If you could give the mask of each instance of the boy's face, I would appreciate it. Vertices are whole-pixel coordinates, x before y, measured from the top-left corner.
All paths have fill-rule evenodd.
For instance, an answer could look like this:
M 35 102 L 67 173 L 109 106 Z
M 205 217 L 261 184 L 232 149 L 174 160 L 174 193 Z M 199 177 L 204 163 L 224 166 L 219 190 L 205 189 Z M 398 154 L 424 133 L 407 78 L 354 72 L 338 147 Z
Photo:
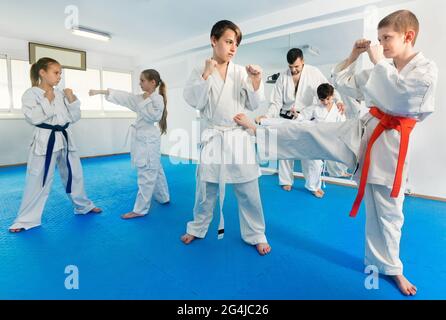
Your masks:
M 321 104 L 326 107 L 330 107 L 333 103 L 333 96 L 329 96 L 324 99 L 319 99 Z
M 211 42 L 213 47 L 214 56 L 220 59 L 224 62 L 230 61 L 235 55 L 237 51 L 238 46 L 237 45 L 237 37 L 235 32 L 228 28 L 218 40 L 214 37 L 211 38 Z
M 403 33 L 395 31 L 392 27 L 389 26 L 378 29 L 378 40 L 383 47 L 384 53 L 385 58 L 393 58 L 397 57 L 405 51 L 408 47 L 408 46 L 412 47 L 412 44 L 410 40 L 407 36 L 407 33 Z

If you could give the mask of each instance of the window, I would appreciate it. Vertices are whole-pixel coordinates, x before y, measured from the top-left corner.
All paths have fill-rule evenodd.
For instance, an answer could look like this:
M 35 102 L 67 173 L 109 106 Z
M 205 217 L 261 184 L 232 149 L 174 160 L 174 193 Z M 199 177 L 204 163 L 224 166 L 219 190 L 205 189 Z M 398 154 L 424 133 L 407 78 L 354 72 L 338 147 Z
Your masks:
M 90 89 L 103 89 L 112 88 L 132 92 L 132 72 L 103 71 L 98 69 L 90 68 L 84 71 L 69 69 L 63 69 L 61 83 L 56 87 L 61 88 L 71 88 L 81 102 L 81 110 L 85 111 L 100 112 L 103 117 L 103 112 L 114 112 L 118 111 L 121 113 L 115 113 L 110 116 L 122 115 L 123 111 L 130 115 L 131 113 L 129 109 L 108 102 L 100 95 L 90 97 L 88 93 Z M 31 66 L 28 61 L 11 59 L 10 61 L 5 55 L 0 55 L 0 111 L 10 113 L 14 115 L 21 114 L 21 109 L 22 105 L 21 100 L 24 92 L 31 87 L 29 72 Z
M 101 96 L 98 95 L 90 97 L 88 93 L 90 89 L 100 89 L 100 71 L 96 69 L 87 69 L 86 71 L 82 71 L 69 69 L 64 69 L 65 87 L 67 88 L 71 88 L 80 101 L 82 110 L 95 111 L 102 111 Z
M 16 60 L 11 60 L 11 75 L 12 83 L 13 105 L 13 110 L 20 110 L 22 106 L 21 99 L 23 94 L 27 89 L 31 87 L 30 77 L 29 76 L 30 66 L 28 61 Z
M 102 76 L 103 74 L 103 89 L 111 88 L 125 91 L 132 92 L 132 80 L 131 73 L 116 72 L 110 71 L 103 71 Z M 129 109 L 113 104 L 109 102 L 104 99 L 104 111 L 129 111 Z
M 7 62 L 6 58 L 1 58 L 0 56 L 0 109 L 5 110 L 9 110 L 10 106 L 10 100 L 8 84 Z

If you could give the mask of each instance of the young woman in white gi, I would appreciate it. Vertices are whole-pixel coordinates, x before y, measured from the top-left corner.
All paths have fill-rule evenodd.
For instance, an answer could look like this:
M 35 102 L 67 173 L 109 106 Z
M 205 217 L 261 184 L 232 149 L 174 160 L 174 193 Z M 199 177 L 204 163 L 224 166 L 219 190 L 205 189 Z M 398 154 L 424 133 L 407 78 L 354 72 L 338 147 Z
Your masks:
M 90 90 L 90 95 L 105 94 L 106 99 L 112 103 L 126 107 L 135 112 L 137 116 L 135 123 L 131 127 L 131 132 L 132 136 L 131 145 L 131 153 L 132 165 L 137 166 L 138 186 L 138 191 L 134 206 L 132 211 L 122 215 L 123 220 L 145 216 L 149 212 L 152 196 L 161 204 L 167 204 L 170 200 L 168 186 L 165 174 L 160 160 L 161 156 L 160 149 L 160 145 L 161 135 L 166 133 L 167 127 L 167 99 L 166 86 L 157 71 L 152 69 L 143 70 L 140 76 L 140 86 L 144 93 L 137 95 L 123 91 L 111 89 L 105 90 Z M 159 87 L 158 94 L 155 90 Z
M 356 99 L 364 100 L 370 111 L 359 120 L 350 120 L 340 124 L 334 123 L 321 123 L 311 127 L 293 123 L 289 125 L 266 128 L 258 128 L 242 113 L 234 118 L 238 123 L 256 132 L 260 156 L 268 153 L 266 142 L 270 134 L 278 136 L 275 154 L 267 155 L 272 158 L 294 159 L 323 158 L 345 163 L 352 169 L 359 160 L 360 185 L 350 216 L 355 216 L 364 193 L 366 208 L 366 241 L 365 264 L 374 266 L 383 274 L 390 276 L 404 295 L 416 295 L 417 289 L 403 274 L 403 265 L 399 257 L 401 232 L 404 219 L 403 210 L 404 193 L 408 164 L 407 152 L 409 144 L 409 135 L 416 123 L 423 120 L 434 111 L 434 100 L 438 74 L 438 70 L 434 62 L 425 58 L 421 52 L 417 52 L 413 49 L 420 26 L 415 15 L 407 10 L 399 10 L 385 17 L 378 25 L 378 37 L 380 44 L 372 46 L 369 40 L 363 39 L 356 41 L 349 58 L 337 65 L 334 70 L 335 83 L 339 91 Z M 366 51 L 375 68 L 356 73 L 355 69 L 357 57 Z M 297 146 L 303 143 L 308 147 L 303 149 Z M 393 59 L 392 63 L 387 62 L 386 58 Z M 333 137 L 338 142 L 333 146 Z
M 85 193 L 81 163 L 72 137 L 71 125 L 80 119 L 81 115 L 80 108 L 80 102 L 74 94 L 71 89 L 67 88 L 62 91 L 54 87 L 61 81 L 61 66 L 56 60 L 44 57 L 40 59 L 31 66 L 30 75 L 32 87 L 24 92 L 22 99 L 22 108 L 27 122 L 35 127 L 27 164 L 26 185 L 17 218 L 9 229 L 12 232 L 20 232 L 40 225 L 45 204 L 51 189 L 56 163 L 58 166 L 60 175 L 67 194 L 74 206 L 74 214 L 101 213 L 101 209 L 96 207 Z
M 216 23 L 212 29 L 210 38 L 213 51 L 213 57 L 205 61 L 205 66 L 200 66 L 194 70 L 184 89 L 184 98 L 189 105 L 199 110 L 206 123 L 206 129 L 202 132 L 200 160 L 197 170 L 197 184 L 194 211 L 194 219 L 187 224 L 187 233 L 180 238 L 187 245 L 196 238 L 204 238 L 212 218 L 218 196 L 220 200 L 220 211 L 219 238 L 224 235 L 223 204 L 225 192 L 225 184 L 229 183 L 233 185 L 238 204 L 241 233 L 242 239 L 249 244 L 255 245 L 260 255 L 265 255 L 271 251 L 265 235 L 265 224 L 259 190 L 258 179 L 260 172 L 259 167 L 256 161 L 254 143 L 248 133 L 234 122 L 233 117 L 238 113 L 256 109 L 264 99 L 264 95 L 261 70 L 258 66 L 250 65 L 243 67 L 235 64 L 230 60 L 235 56 L 242 37 L 240 29 L 233 23 L 224 19 Z

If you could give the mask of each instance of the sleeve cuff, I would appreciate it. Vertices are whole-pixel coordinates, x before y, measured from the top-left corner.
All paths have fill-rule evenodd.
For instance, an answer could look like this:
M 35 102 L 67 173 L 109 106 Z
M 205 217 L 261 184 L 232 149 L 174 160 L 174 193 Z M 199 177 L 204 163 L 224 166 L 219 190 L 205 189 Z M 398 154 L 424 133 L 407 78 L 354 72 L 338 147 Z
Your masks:
M 345 63 L 346 60 L 343 60 L 343 61 L 336 65 L 332 71 L 333 76 L 336 77 L 343 76 L 341 75 L 348 74 L 354 74 L 356 69 L 357 61 L 357 60 L 350 65 L 346 68 L 344 70 L 340 70 L 341 66 Z
M 104 95 L 104 96 L 107 101 L 111 102 L 113 95 L 114 97 L 114 91 L 116 90 L 109 88 L 107 88 L 107 92 L 109 92 Z
M 76 96 L 76 100 L 74 100 L 74 101 L 70 103 L 68 99 L 65 96 L 64 98 L 65 102 L 68 107 L 80 107 L 80 102 L 78 98 Z

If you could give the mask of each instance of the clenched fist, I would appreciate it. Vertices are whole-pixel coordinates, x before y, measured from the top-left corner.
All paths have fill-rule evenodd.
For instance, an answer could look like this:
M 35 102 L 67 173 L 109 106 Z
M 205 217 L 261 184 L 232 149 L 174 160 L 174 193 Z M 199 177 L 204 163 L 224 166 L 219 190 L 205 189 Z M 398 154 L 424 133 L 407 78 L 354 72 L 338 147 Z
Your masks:
M 217 61 L 212 58 L 208 59 L 206 59 L 205 63 L 205 67 L 202 75 L 203 79 L 207 80 L 207 79 L 214 71 L 217 65 Z

